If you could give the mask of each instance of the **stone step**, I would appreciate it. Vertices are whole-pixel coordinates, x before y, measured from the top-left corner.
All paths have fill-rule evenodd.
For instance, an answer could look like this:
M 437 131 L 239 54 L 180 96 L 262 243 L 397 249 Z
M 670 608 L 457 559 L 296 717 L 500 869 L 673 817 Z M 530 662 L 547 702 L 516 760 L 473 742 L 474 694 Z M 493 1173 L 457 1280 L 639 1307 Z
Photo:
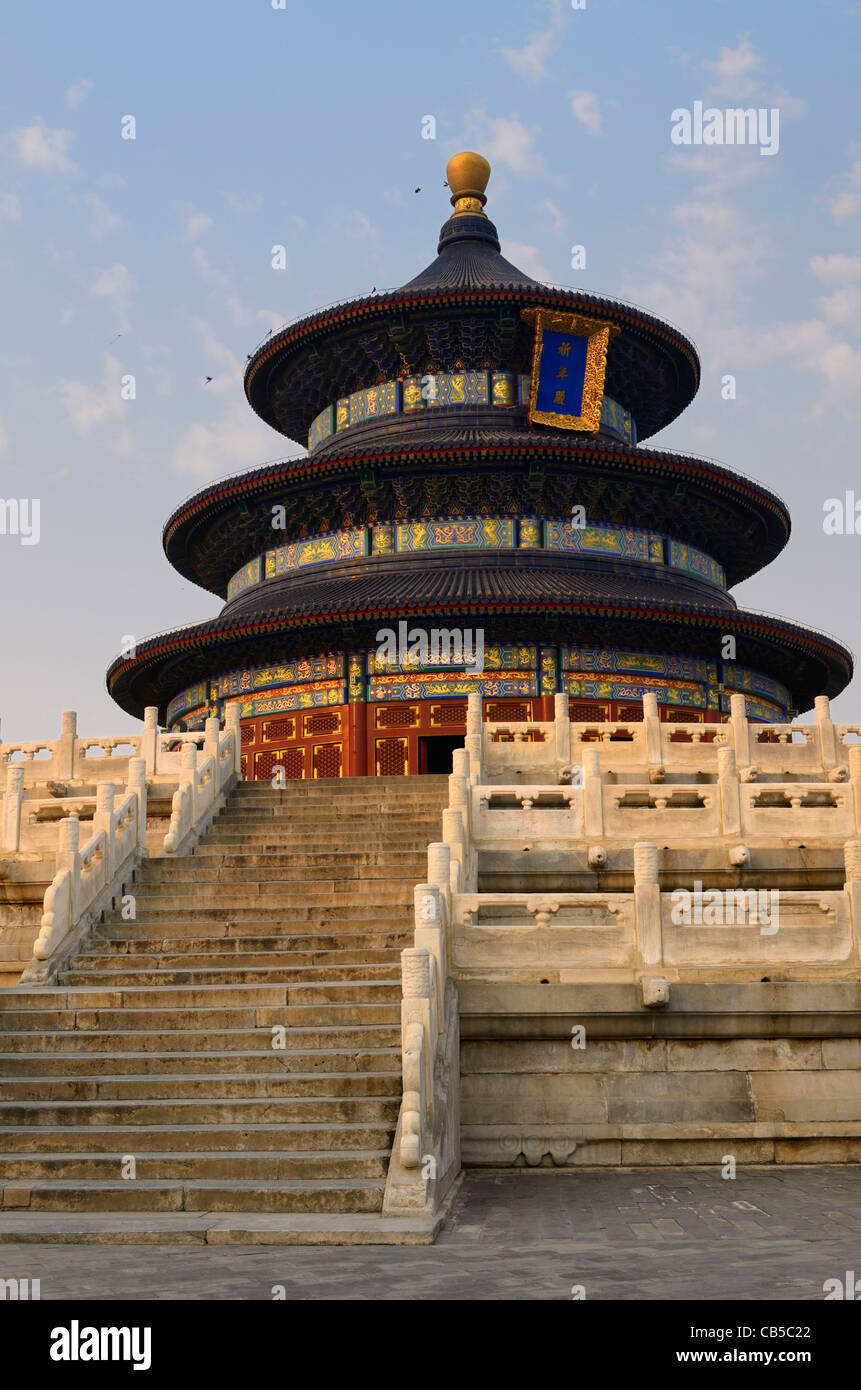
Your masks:
M 272 867 L 258 866 L 252 877 L 246 868 L 209 867 L 198 861 L 190 862 L 188 857 L 177 863 L 153 862 L 136 872 L 130 888 L 167 885 L 222 884 L 226 885 L 289 884 L 296 882 L 333 881 L 337 882 L 420 879 L 428 862 L 426 852 L 406 852 L 399 858 L 357 854 L 349 857 L 348 862 L 337 863 L 334 855 L 316 855 L 317 862 L 311 862 L 311 856 L 297 854 L 289 857 L 297 862 Z
M 286 914 L 297 908 L 365 905 L 370 895 L 377 907 L 407 907 L 413 903 L 414 883 L 398 879 L 377 879 L 370 884 L 360 879 L 332 880 L 297 880 L 282 887 L 252 884 L 243 889 L 235 885 L 201 885 L 194 892 L 191 885 L 179 886 L 174 884 L 134 886 L 136 918 L 144 919 L 154 912 L 171 911 L 181 916 L 189 912 L 214 912 L 223 917 L 229 911 L 236 909 L 252 912 L 275 911 Z
M 277 953 L 294 951 L 339 954 L 342 943 L 346 951 L 364 951 L 400 950 L 412 944 L 413 931 L 387 930 L 321 935 L 309 932 L 256 936 L 250 932 L 213 935 L 167 937 L 147 931 L 138 924 L 109 924 L 97 929 L 89 939 L 97 951 L 108 949 L 113 953 L 137 954 L 140 947 L 145 947 L 146 951 L 165 956 L 194 956 L 200 953 L 223 954 L 226 959 L 232 953 L 238 957 L 249 951 Z
M 183 1076 L 209 1075 L 215 1070 L 221 1075 L 301 1074 L 388 1073 L 401 1071 L 401 1053 L 398 1047 L 376 1048 L 365 1051 L 320 1048 L 315 1051 L 272 1049 L 271 1039 L 257 1037 L 266 1045 L 253 1051 L 217 1052 L 167 1051 L 160 1053 L 122 1052 L 101 1053 L 57 1051 L 43 1052 L 0 1053 L 0 1077 L 17 1078 L 60 1077 L 173 1076 L 181 1069 Z
M 435 816 L 443 800 L 440 796 L 345 796 L 339 796 L 337 803 L 320 797 L 319 801 L 294 802 L 292 798 L 287 801 L 256 801 L 246 798 L 244 802 L 231 800 L 217 816 L 218 823 L 228 819 L 237 820 L 247 816 L 262 820 L 301 820 L 306 816 L 322 816 L 330 813 L 335 820 L 349 819 L 352 815 L 373 816 L 380 820 L 388 816 L 398 816 L 407 810 L 414 810 L 419 816 Z
M 83 1031 L 137 1029 L 146 1031 L 183 1030 L 270 1028 L 279 1025 L 311 1028 L 341 1025 L 375 1024 L 392 1026 L 400 1021 L 400 1007 L 395 1004 L 352 1003 L 341 1006 L 323 1003 L 317 1006 L 292 1006 L 221 1009 L 200 1007 L 196 1009 L 163 1008 L 80 1009 L 76 1011 L 43 1009 L 0 1012 L 0 1023 L 5 1032 L 32 1032 L 55 1031 L 62 1034 L 79 1029 Z
M 226 1186 L 223 1180 L 177 1182 L 144 1180 L 126 1181 L 76 1182 L 41 1180 L 24 1189 L 18 1184 L 0 1189 L 0 1201 L 3 1210 L 21 1209 L 25 1195 L 27 1210 L 33 1212 L 84 1211 L 135 1211 L 158 1212 L 177 1211 L 328 1212 L 373 1212 L 381 1210 L 385 1183 L 379 1179 L 321 1178 L 315 1181 L 289 1180 L 264 1182 L 233 1180 Z
M 146 859 L 125 889 L 137 900 L 135 922 L 111 910 L 52 985 L 4 990 L 0 998 L 0 1242 L 9 1240 L 22 1214 L 46 1240 L 63 1240 L 74 1224 L 79 1239 L 192 1241 L 223 1213 L 247 1213 L 222 1227 L 225 1242 L 246 1229 L 265 1239 L 263 1221 L 285 1243 L 332 1238 L 338 1232 L 367 1241 L 376 1229 L 401 1099 L 400 953 L 413 939 L 413 890 L 427 874 L 427 844 L 439 838 L 449 779 L 445 776 L 409 784 L 395 779 L 300 784 L 283 790 L 252 783 L 239 787 L 191 856 Z M 131 1154 L 138 1162 L 135 1180 L 124 1181 L 121 1164 Z M 428 1239 L 424 1226 L 406 1238 Z M 403 1223 L 387 1238 L 400 1241 Z
M 379 777 L 353 777 L 349 778 L 289 780 L 285 787 L 274 788 L 269 781 L 251 780 L 240 782 L 231 795 L 231 801 L 258 800 L 291 801 L 319 800 L 323 801 L 367 795 L 392 797 L 421 795 L 430 798 L 443 796 L 447 790 L 449 773 L 429 775 L 385 778 Z
M 316 809 L 282 809 L 278 806 L 265 806 L 259 809 L 232 806 L 213 819 L 213 828 L 245 826 L 254 831 L 272 830 L 276 827 L 282 830 L 305 830 L 326 821 L 337 830 L 353 828 L 366 831 L 368 821 L 378 830 L 398 827 L 398 822 L 406 816 L 422 825 L 440 820 L 441 812 L 437 808 L 418 802 L 402 802 L 399 806 L 340 805 L 334 814 L 327 805 Z
M 316 969 L 329 966 L 334 972 L 344 968 L 358 966 L 374 967 L 400 965 L 400 950 L 396 947 L 378 949 L 311 951 L 268 951 L 246 952 L 233 950 L 201 952 L 149 953 L 120 950 L 110 952 L 82 951 L 70 961 L 70 971 L 87 971 L 89 976 L 98 971 L 157 971 L 190 970 L 245 971 L 252 969 L 278 970 L 284 968 Z M 72 983 L 65 974 L 62 983 Z M 342 978 L 336 972 L 331 978 Z
M 400 963 L 397 956 L 388 964 L 319 965 L 246 967 L 240 971 L 233 965 L 223 968 L 199 968 L 195 965 L 176 968 L 124 968 L 123 963 L 128 957 L 118 956 L 113 966 L 97 969 L 82 968 L 64 972 L 58 978 L 62 986 L 86 986 L 95 990 L 107 987 L 173 985 L 184 987 L 234 984 L 241 978 L 243 987 L 258 984 L 281 985 L 296 984 L 321 978 L 333 981 L 400 981 Z
M 8 1211 L 0 1214 L 0 1244 L 148 1245 L 169 1247 L 242 1246 L 294 1247 L 303 1246 L 405 1246 L 432 1245 L 446 1218 L 443 1214 L 386 1217 L 378 1213 L 215 1213 L 203 1212 L 157 1213 L 103 1212 L 57 1213 Z
M 0 1051 L 11 1055 L 32 1052 L 78 1055 L 91 1053 L 100 1056 L 115 1050 L 145 1055 L 169 1052 L 253 1052 L 264 1048 L 272 1051 L 272 1027 L 184 1029 L 131 1029 L 127 1027 L 110 1032 L 83 1028 L 60 1031 L 22 1030 L 0 1033 Z M 299 1027 L 288 1028 L 286 1040 L 291 1046 L 278 1054 L 285 1057 L 292 1050 L 366 1049 L 400 1047 L 400 1019 L 396 1023 Z
M 426 824 L 417 822 L 411 816 L 407 825 L 401 816 L 390 830 L 369 830 L 358 825 L 350 828 L 334 827 L 330 819 L 315 827 L 304 824 L 301 828 L 277 827 L 262 829 L 257 833 L 240 825 L 235 827 L 215 825 L 207 834 L 203 849 L 217 848 L 239 852 L 244 848 L 245 852 L 284 851 L 289 847 L 296 853 L 306 846 L 319 847 L 320 843 L 335 836 L 340 847 L 358 846 L 367 851 L 389 848 L 417 853 L 426 848 L 427 843 L 439 837 L 441 826 L 436 818 Z M 195 853 L 196 858 L 201 847 L 197 845 Z
M 68 1124 L 58 1128 L 47 1125 L 10 1127 L 3 1135 L 3 1155 L 69 1152 L 80 1153 L 88 1152 L 142 1155 L 149 1153 L 192 1153 L 200 1151 L 233 1153 L 270 1151 L 303 1153 L 321 1151 L 347 1153 L 357 1150 L 390 1150 L 395 1127 L 393 1123 L 335 1122 L 333 1117 L 329 1123 L 212 1123 L 205 1126 L 164 1124 L 155 1120 L 130 1124 Z
M 343 1004 L 373 1004 L 400 1001 L 402 992 L 399 982 L 388 979 L 328 980 L 324 974 L 322 978 L 299 981 L 296 985 L 214 984 L 205 987 L 185 988 L 181 986 L 131 985 L 118 989 L 74 986 L 5 990 L 0 994 L 0 1022 L 25 1011 L 82 1011 L 116 1009 L 127 1003 L 131 1011 L 140 1010 L 227 1009 L 235 1005 L 241 1007 L 328 1003 Z
M 208 1072 L 189 1078 L 178 1072 L 160 1077 L 128 1077 L 113 1075 L 92 1078 L 47 1076 L 16 1079 L 0 1078 L 0 1101 L 43 1104 L 56 1101 L 161 1100 L 215 1100 L 315 1098 L 343 1098 L 348 1100 L 400 1096 L 401 1084 L 400 1071 L 355 1073 L 298 1073 L 253 1075 L 253 1066 L 244 1077 L 221 1073 L 215 1065 Z
M 282 923 L 286 927 L 305 922 L 323 923 L 334 922 L 372 922 L 383 915 L 396 920 L 406 914 L 406 903 L 384 903 L 380 907 L 368 902 L 366 898 L 375 897 L 372 890 L 369 894 L 358 894 L 343 901 L 333 901 L 316 906 L 308 906 L 299 901 L 294 904 L 260 908 L 250 899 L 251 905 L 244 908 L 221 908 L 206 906 L 197 909 L 190 905 L 179 908 L 146 906 L 146 926 L 164 927 L 187 922 L 196 924 L 201 932 L 208 924 L 255 922 L 262 927 L 269 923 Z M 107 923 L 123 921 L 121 913 L 119 909 L 106 915 Z
M 282 925 L 270 922 L 235 920 L 233 914 L 221 921 L 199 921 L 183 918 L 142 923 L 128 924 L 134 933 L 125 936 L 126 940 L 135 942 L 173 939 L 179 943 L 185 936 L 189 941 L 214 940 L 220 939 L 236 941 L 240 950 L 242 941 L 267 938 L 292 949 L 337 949 L 337 942 L 361 939 L 378 948 L 394 940 L 402 947 L 412 944 L 412 912 L 408 926 L 405 912 L 401 923 L 395 913 L 388 912 L 380 923 L 368 918 L 337 917 L 333 920 L 309 921 L 291 921 Z M 127 924 L 120 920 L 107 919 L 103 925 L 110 939 L 115 939 Z M 98 933 L 94 933 L 92 940 L 104 940 Z
M 10 1131 L 22 1127 L 52 1127 L 115 1124 L 119 1126 L 156 1125 L 195 1126 L 198 1133 L 211 1125 L 230 1123 L 308 1124 L 330 1126 L 345 1123 L 396 1123 L 400 1098 L 380 1097 L 331 1097 L 317 1096 L 279 1099 L 190 1099 L 162 1100 L 158 1099 L 54 1101 L 39 1103 L 0 1101 L 0 1124 Z
M 152 859 L 140 869 L 140 874 L 163 872 L 168 880 L 173 875 L 196 874 L 199 865 L 204 872 L 214 869 L 254 870 L 253 874 L 248 876 L 254 882 L 263 871 L 290 870 L 296 866 L 311 865 L 328 866 L 328 862 L 338 856 L 349 857 L 350 863 L 386 866 L 398 871 L 402 863 L 417 863 L 424 867 L 427 862 L 427 845 L 400 850 L 374 849 L 340 850 L 325 854 L 315 851 L 272 849 L 264 853 L 244 853 L 213 846 L 203 839 L 195 848 L 192 854 L 179 860 Z
M 276 1181 L 327 1178 L 385 1178 L 389 1157 L 388 1150 L 306 1151 L 211 1152 L 201 1146 L 200 1151 L 136 1154 L 136 1175 L 133 1181 L 162 1180 Z M 39 1180 L 101 1182 L 117 1180 L 124 1158 L 116 1153 L 47 1152 L 0 1156 L 0 1186 L 13 1184 L 27 1187 Z

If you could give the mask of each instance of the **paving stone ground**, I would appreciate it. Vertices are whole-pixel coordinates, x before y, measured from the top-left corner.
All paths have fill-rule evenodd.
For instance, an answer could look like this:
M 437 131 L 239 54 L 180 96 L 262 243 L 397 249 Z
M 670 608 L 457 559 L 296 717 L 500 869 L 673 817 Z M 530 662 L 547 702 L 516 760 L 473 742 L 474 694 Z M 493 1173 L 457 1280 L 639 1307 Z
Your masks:
M 570 1300 L 572 1285 L 583 1284 L 588 1300 L 823 1300 L 823 1282 L 861 1268 L 861 1167 L 740 1169 L 732 1182 L 711 1169 L 587 1172 L 531 1171 L 467 1175 L 446 1228 L 433 1247 L 160 1247 L 0 1245 L 0 1277 L 40 1278 L 42 1299 L 269 1300 L 275 1284 L 285 1285 L 287 1300 Z

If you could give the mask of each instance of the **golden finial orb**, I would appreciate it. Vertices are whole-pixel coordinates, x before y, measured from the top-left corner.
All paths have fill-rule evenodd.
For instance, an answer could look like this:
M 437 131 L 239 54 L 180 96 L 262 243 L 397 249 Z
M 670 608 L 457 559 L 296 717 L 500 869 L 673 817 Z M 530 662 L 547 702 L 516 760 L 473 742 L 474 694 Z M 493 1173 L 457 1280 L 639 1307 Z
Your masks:
M 461 152 L 452 156 L 447 163 L 446 170 L 447 179 L 451 194 L 450 200 L 454 208 L 454 216 L 467 214 L 484 216 L 483 208 L 486 201 L 485 191 L 491 172 L 491 166 L 485 158 L 475 152 Z

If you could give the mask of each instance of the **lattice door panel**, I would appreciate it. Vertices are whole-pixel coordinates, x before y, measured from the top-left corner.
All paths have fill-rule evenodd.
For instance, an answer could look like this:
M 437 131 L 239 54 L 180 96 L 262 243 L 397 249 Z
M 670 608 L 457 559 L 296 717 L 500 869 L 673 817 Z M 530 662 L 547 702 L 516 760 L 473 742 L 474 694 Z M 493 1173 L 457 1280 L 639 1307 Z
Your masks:
M 342 743 L 326 743 L 313 745 L 312 757 L 313 775 L 316 778 L 340 778 L 342 774 Z
M 432 726 L 466 725 L 467 707 L 465 703 L 457 702 L 447 702 L 432 705 L 429 714 L 429 721 Z
M 327 734 L 336 734 L 341 732 L 341 716 L 340 711 L 321 711 L 311 714 L 306 714 L 303 719 L 303 736 L 306 737 Z
M 287 749 L 275 750 L 268 750 L 255 754 L 255 778 L 261 780 L 271 780 L 276 767 L 283 767 L 285 780 L 301 780 L 305 774 L 305 751 L 301 746 Z
M 418 728 L 420 720 L 420 712 L 415 706 L 407 704 L 400 705 L 379 707 L 376 711 L 375 722 L 377 728 Z
M 297 731 L 297 722 L 295 717 L 291 718 L 286 717 L 264 721 L 262 727 L 262 739 L 263 743 L 282 742 L 295 739 Z
M 532 704 L 531 699 L 521 701 L 499 701 L 488 704 L 484 717 L 488 722 L 527 722 L 533 719 Z
M 375 739 L 375 774 L 383 776 L 395 776 L 406 775 L 408 771 L 408 738 L 401 738 Z
M 569 701 L 569 718 L 575 722 L 608 722 L 610 717 L 610 707 L 609 703 L 575 701 L 573 699 Z

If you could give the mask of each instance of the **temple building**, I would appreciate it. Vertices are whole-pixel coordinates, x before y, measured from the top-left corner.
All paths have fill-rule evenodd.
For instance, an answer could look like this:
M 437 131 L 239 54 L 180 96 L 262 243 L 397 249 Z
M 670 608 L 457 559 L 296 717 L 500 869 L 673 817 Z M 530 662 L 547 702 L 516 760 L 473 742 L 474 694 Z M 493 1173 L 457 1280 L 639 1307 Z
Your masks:
M 177 508 L 163 530 L 164 551 L 179 573 L 226 601 L 218 618 L 153 637 L 110 665 L 106 685 L 119 706 L 136 717 L 155 705 L 166 728 L 194 730 L 235 702 L 240 707 L 243 776 L 267 780 L 280 765 L 289 779 L 450 772 L 452 750 L 464 742 L 468 694 L 481 694 L 485 720 L 552 720 L 556 694 L 568 694 L 571 719 L 595 724 L 642 719 L 643 695 L 655 695 L 661 720 L 714 723 L 728 719 L 732 695 L 743 694 L 749 719 L 779 723 L 844 689 L 853 673 L 850 652 L 826 634 L 736 606 L 730 588 L 770 563 L 787 543 L 791 523 L 784 503 L 764 486 L 711 461 L 646 445 L 691 402 L 699 386 L 700 366 L 695 346 L 674 326 L 623 302 L 538 283 L 502 257 L 496 228 L 483 211 L 490 166 L 479 155 L 456 154 L 447 169 L 453 212 L 440 231 L 437 258 L 406 285 L 322 310 L 271 334 L 248 360 L 244 389 L 257 415 L 308 452 L 209 484 Z

